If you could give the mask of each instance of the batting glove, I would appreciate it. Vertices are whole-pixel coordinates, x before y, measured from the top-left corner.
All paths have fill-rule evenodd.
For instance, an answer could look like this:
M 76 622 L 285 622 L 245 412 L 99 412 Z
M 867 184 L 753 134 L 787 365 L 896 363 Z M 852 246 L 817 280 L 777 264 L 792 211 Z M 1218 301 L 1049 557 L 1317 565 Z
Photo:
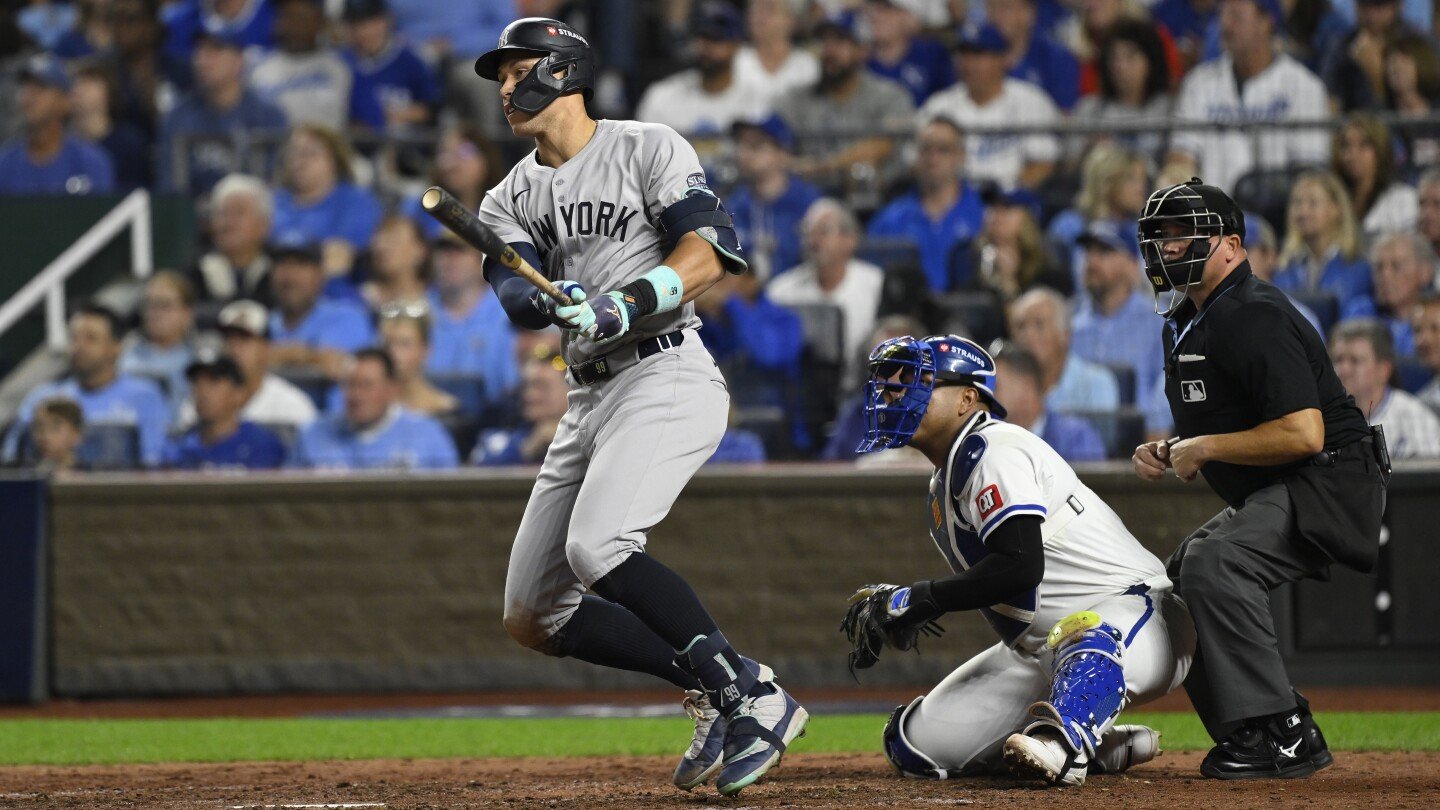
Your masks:
M 628 331 L 636 303 L 621 291 L 611 291 L 591 301 L 585 301 L 573 307 L 559 307 L 556 311 L 557 316 L 572 321 L 576 330 L 599 345 L 605 345 L 619 339 Z
M 533 306 L 553 324 L 564 329 L 576 330 L 582 327 L 561 312 L 578 309 L 578 307 L 568 307 L 560 305 L 555 299 L 537 289 L 530 299 Z M 555 281 L 555 286 L 564 294 L 577 304 L 586 301 L 587 293 L 578 282 L 567 280 Z

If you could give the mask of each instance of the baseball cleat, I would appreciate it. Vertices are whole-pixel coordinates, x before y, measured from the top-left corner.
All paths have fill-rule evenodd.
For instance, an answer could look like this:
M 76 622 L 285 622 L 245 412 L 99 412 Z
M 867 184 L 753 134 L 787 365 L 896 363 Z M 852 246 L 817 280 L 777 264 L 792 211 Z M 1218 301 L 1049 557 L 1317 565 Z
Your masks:
M 711 705 L 707 695 L 700 690 L 687 690 L 683 705 L 685 711 L 695 722 L 695 731 L 689 748 L 683 756 L 674 774 L 673 781 L 678 788 L 688 791 L 705 783 L 721 768 L 723 759 L 723 745 L 728 725 L 725 718 Z M 757 680 L 768 683 L 774 681 L 774 674 L 770 667 L 744 657 L 745 664 L 756 676 Z
M 778 764 L 789 744 L 796 738 L 804 735 L 809 715 L 782 687 L 772 683 L 770 694 L 745 698 L 738 709 L 729 717 L 724 745 L 723 765 L 717 781 L 719 792 L 727 796 L 734 795 L 758 780 Z
M 1097 749 L 1095 757 L 1089 764 L 1088 772 L 1092 774 L 1101 773 L 1119 773 L 1157 758 L 1162 752 L 1160 744 L 1160 732 L 1142 725 L 1116 725 L 1103 739 Z
M 1004 761 L 1014 774 L 1023 778 L 1039 779 L 1054 785 L 1076 787 L 1083 785 L 1087 774 L 1087 766 L 1083 760 L 1077 761 L 1067 746 L 1050 734 L 1030 735 L 1015 732 L 1005 741 L 1002 751 Z

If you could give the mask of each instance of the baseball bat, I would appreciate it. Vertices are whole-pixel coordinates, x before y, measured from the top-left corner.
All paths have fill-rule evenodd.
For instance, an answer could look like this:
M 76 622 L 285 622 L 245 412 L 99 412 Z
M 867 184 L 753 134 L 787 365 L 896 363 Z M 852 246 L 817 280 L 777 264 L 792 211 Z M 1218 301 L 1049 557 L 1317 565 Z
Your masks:
M 564 306 L 571 306 L 574 302 L 474 215 L 469 212 L 452 194 L 437 186 L 427 188 L 421 197 L 421 206 L 431 216 L 466 243 L 490 257 L 494 258 L 528 282 Z

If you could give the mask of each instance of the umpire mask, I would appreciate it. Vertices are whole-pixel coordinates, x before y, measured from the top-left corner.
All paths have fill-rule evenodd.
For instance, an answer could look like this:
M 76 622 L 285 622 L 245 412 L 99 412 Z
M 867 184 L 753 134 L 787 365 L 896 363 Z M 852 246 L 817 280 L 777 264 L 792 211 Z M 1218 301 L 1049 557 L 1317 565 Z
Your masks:
M 1138 235 L 1146 274 L 1156 296 L 1155 313 L 1168 317 L 1173 314 L 1184 300 L 1188 289 L 1201 281 L 1206 263 L 1218 245 L 1210 238 L 1234 234 L 1244 238 L 1244 220 L 1237 205 L 1221 189 L 1206 185 L 1197 177 L 1188 182 L 1157 190 L 1147 200 L 1138 221 Z M 1185 250 L 1168 259 L 1166 247 L 1174 254 L 1176 242 L 1184 243 Z

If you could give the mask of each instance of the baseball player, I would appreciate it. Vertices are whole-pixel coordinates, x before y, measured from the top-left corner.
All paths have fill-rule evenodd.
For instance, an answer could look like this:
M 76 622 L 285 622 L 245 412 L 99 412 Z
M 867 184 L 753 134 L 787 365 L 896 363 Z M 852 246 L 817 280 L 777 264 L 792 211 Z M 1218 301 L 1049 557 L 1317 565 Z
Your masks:
M 663 519 L 688 480 L 714 451 L 726 428 L 729 397 L 724 379 L 700 339 L 692 301 L 728 272 L 748 269 L 729 214 L 709 188 L 693 147 L 666 125 L 591 119 L 585 109 L 595 71 L 586 38 L 561 21 L 529 17 L 510 24 L 474 67 L 480 76 L 499 83 L 504 112 L 515 134 L 535 139 L 536 146 L 481 203 L 479 218 L 575 302 L 562 305 L 490 259 L 485 272 L 512 322 L 527 329 L 563 328 L 570 402 L 544 461 L 514 542 L 506 580 L 504 622 L 513 639 L 542 653 L 656 675 L 688 691 L 685 707 L 696 720 L 695 738 L 675 773 L 674 783 L 687 791 L 716 775 L 720 792 L 733 795 L 764 775 L 805 727 L 809 715 L 774 680 L 769 669 L 743 658 L 730 645 L 685 579 L 644 552 L 649 529 Z
M 935 463 L 929 499 L 932 538 L 954 575 L 907 586 L 871 585 L 857 591 L 843 625 L 853 645 L 852 667 L 873 666 L 883 646 L 907 649 L 946 612 L 979 609 L 1001 641 L 962 665 L 928 694 L 896 709 L 882 733 L 885 755 L 903 775 L 934 778 L 991 772 L 1005 762 L 1019 774 L 1062 785 L 1082 785 L 1088 772 L 1116 772 L 1157 756 L 1159 733 L 1142 726 L 1112 725 L 1124 707 L 1166 695 L 1183 681 L 1193 655 L 1193 630 L 1160 561 L 1141 546 L 1113 511 L 1080 480 L 1061 457 L 1033 433 L 1002 421 L 1006 412 L 994 393 L 995 363 L 975 342 L 953 336 L 899 337 L 880 344 L 870 353 L 865 435 L 858 452 L 911 445 Z

